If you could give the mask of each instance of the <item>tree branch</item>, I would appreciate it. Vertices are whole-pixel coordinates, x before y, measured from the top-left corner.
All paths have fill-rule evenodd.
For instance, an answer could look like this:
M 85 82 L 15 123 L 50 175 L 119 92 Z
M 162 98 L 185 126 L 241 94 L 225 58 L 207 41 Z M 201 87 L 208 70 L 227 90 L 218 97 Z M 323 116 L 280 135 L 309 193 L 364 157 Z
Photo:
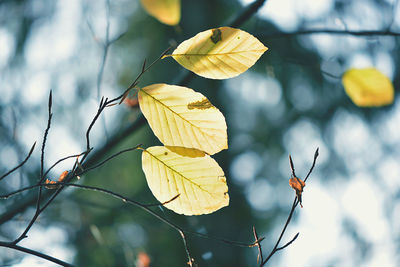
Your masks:
M 24 247 L 12 243 L 4 242 L 0 241 L 0 247 L 4 247 L 20 251 L 28 254 L 33 255 L 52 262 L 62 266 L 72 267 L 75 265 L 70 264 L 58 259 L 53 257 L 34 250 Z
M 50 92 L 48 102 L 48 120 L 46 129 L 43 138 L 41 152 L 40 169 L 40 173 L 39 184 L 43 182 L 44 180 L 44 164 L 45 148 L 48 134 L 51 126 L 52 114 L 52 92 L 50 89 Z M 42 196 L 42 187 L 39 187 L 39 189 L 36 204 L 36 210 L 34 215 L 29 223 L 21 235 L 16 239 L 12 243 L 16 245 L 18 243 L 27 236 L 27 234 L 39 216 L 41 212 L 40 204 Z
M 395 37 L 400 36 L 400 33 L 387 30 L 371 30 L 355 31 L 349 30 L 327 29 L 306 29 L 304 30 L 300 30 L 293 32 L 286 32 L 264 33 L 259 33 L 254 35 L 260 38 L 283 38 L 296 36 L 301 35 L 321 34 L 340 35 L 350 35 L 360 37 L 383 36 L 390 36 Z
M 18 165 L 0 177 L 0 181 L 18 169 L 24 165 L 28 160 L 32 154 L 34 150 L 36 143 L 36 141 L 31 148 L 26 158 Z
M 131 124 L 124 129 L 116 132 L 102 148 L 89 154 L 85 154 L 84 157 L 88 157 L 84 164 L 81 165 L 85 168 L 87 168 L 94 164 L 103 158 L 106 153 L 125 140 L 129 136 L 145 124 L 146 120 L 141 113 L 136 120 Z M 0 225 L 4 223 L 15 216 L 23 211 L 28 207 L 35 203 L 35 199 L 34 196 L 27 196 L 25 199 L 20 201 L 7 211 L 0 215 Z M 267 1 L 265 0 L 256 0 L 241 12 L 231 22 L 230 26 L 235 26 L 237 27 L 241 25 L 253 15 L 257 12 L 260 7 Z M 190 82 L 195 76 L 188 72 L 187 75 L 178 81 L 177 84 L 183 85 Z M 107 102 L 110 102 L 108 103 L 122 99 L 124 95 L 129 89 L 134 87 L 135 82 L 133 82 L 129 88 L 120 96 Z M 136 83 L 140 77 L 135 79 Z M 88 149 L 90 149 L 90 145 L 87 145 Z M 50 192 L 46 195 L 49 196 Z
M 43 173 L 44 165 L 44 147 L 48 131 L 50 127 L 51 115 L 51 94 L 50 92 L 49 105 L 49 119 L 48 128 L 46 129 L 42 149 L 40 182 L 39 189 L 39 193 L 35 215 L 21 236 L 14 241 L 13 245 L 15 245 L 21 240 L 26 237 L 26 234 L 32 226 L 41 212 L 45 210 L 56 197 L 63 189 L 65 185 L 62 184 L 41 209 L 40 202 L 42 195 L 42 184 L 44 177 Z M 88 128 L 86 134 L 86 141 L 87 151 L 82 158 L 80 166 L 84 167 L 82 163 L 86 163 L 86 159 L 89 155 L 91 150 L 90 143 L 90 132 L 98 118 L 105 108 L 105 107 L 113 105 L 115 101 L 121 99 L 120 104 L 131 89 L 137 85 L 139 79 L 153 64 L 161 59 L 163 55 L 154 62 L 149 67 L 145 68 L 145 63 L 143 66 L 142 71 L 135 80 L 122 95 L 114 99 L 110 100 L 102 98 L 99 107 L 98 111 Z M 248 20 L 265 2 L 267 0 L 257 0 L 250 5 L 234 19 L 231 25 L 236 27 Z M 192 266 L 194 262 L 193 258 L 190 255 L 184 233 L 179 227 L 153 212 L 147 207 L 139 205 L 141 207 L 150 212 L 161 220 L 168 224 L 179 232 L 182 238 L 189 261 L 188 264 Z M 3 214 L 0 218 L 0 224 L 3 223 L 5 218 L 10 218 L 19 212 L 15 211 L 21 211 L 27 207 L 32 201 L 28 201 L 24 204 L 19 206 L 19 208 L 13 210 L 7 214 Z M 67 176 L 66 181 L 69 182 L 77 175 L 75 167 L 72 173 Z M 138 117 L 137 124 L 135 121 L 134 125 L 141 124 L 138 122 L 144 121 L 143 115 Z M 180 84 L 187 82 L 193 78 L 183 79 Z M 119 143 L 122 139 L 113 139 L 113 143 Z M 106 52 L 103 58 L 103 65 L 104 65 L 106 57 Z M 121 135 L 124 136 L 128 136 L 131 132 Z M 100 70 L 102 74 L 104 66 L 102 66 Z M 98 86 L 102 81 L 98 80 Z M 99 159 L 104 155 L 100 154 Z M 226 240 L 221 239 L 221 241 L 226 242 Z M 227 241 L 232 244 L 235 242 Z M 245 245 L 248 247 L 253 245 Z M 197 235 L 201 236 L 203 235 L 199 234 Z
M 299 203 L 298 197 L 296 196 L 293 202 L 289 215 L 281 232 L 278 239 L 270 253 L 266 258 L 265 260 L 261 262 L 260 267 L 264 266 L 275 253 L 287 247 L 294 242 L 297 238 L 299 234 L 299 233 L 296 234 L 293 239 L 281 247 L 279 247 L 279 245 L 291 220 L 295 210 Z M 307 179 L 315 167 L 316 160 L 319 154 L 319 152 L 318 154 L 319 148 L 317 148 L 315 152 L 314 157 L 313 163 L 307 175 Z M 294 174 L 294 166 L 291 156 L 290 158 L 289 156 L 292 173 L 293 176 Z

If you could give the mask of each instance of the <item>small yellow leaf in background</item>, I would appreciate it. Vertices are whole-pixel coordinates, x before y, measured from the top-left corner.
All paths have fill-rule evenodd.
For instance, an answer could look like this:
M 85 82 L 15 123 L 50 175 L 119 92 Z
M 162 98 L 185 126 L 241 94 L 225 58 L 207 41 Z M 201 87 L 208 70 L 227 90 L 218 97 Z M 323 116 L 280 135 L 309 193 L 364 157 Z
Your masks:
M 229 198 L 227 185 L 223 170 L 214 159 L 207 155 L 202 157 L 186 157 L 175 153 L 165 147 L 159 146 L 155 146 L 144 150 L 142 154 L 142 167 L 146 177 L 147 182 L 151 191 L 158 201 L 162 203 L 167 201 L 178 195 L 178 197 L 164 206 L 180 214 L 189 215 L 198 215 L 211 213 L 225 206 L 229 205 Z
M 185 68 L 190 70 L 198 75 L 208 78 L 215 79 L 225 79 L 234 77 L 244 72 L 253 65 L 267 49 L 259 40 L 252 35 L 244 31 L 238 29 L 227 27 L 219 27 L 221 28 L 212 29 L 198 33 L 197 35 L 181 43 L 175 50 L 171 56 L 180 64 Z
M 181 15 L 181 0 L 141 0 L 142 5 L 149 14 L 157 19 L 162 23 L 169 25 L 176 25 L 179 23 Z
M 363 69 L 350 69 L 343 74 L 342 80 L 346 93 L 350 98 L 357 106 L 364 107 L 370 107 L 387 105 L 392 103 L 394 98 L 394 90 L 392 82 L 383 74 L 375 68 L 367 68 Z
M 164 84 L 154 84 L 140 89 L 138 96 L 140 109 L 147 120 L 154 133 L 165 146 L 174 146 L 190 148 L 194 148 L 205 152 L 210 155 L 214 154 L 224 149 L 228 148 L 227 139 L 227 127 L 223 114 L 216 108 L 201 94 L 196 92 L 189 88 L 179 86 Z

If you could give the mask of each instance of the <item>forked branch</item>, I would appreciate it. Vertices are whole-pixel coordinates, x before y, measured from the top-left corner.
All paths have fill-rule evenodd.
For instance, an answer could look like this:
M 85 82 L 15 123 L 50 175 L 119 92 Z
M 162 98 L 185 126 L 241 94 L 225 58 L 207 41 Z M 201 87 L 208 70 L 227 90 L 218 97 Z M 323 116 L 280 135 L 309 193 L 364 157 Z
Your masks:
M 260 264 L 259 266 L 261 267 L 265 265 L 275 253 L 279 251 L 284 249 L 290 245 L 298 238 L 299 234 L 298 232 L 289 242 L 282 246 L 280 246 L 280 243 L 285 233 L 287 228 L 290 223 L 296 208 L 300 202 L 298 196 L 296 195 L 287 219 L 281 232 L 278 239 L 273 248 L 263 262 L 263 256 L 260 244 L 258 246 L 259 252 L 258 259 L 261 258 Z M 305 182 L 308 178 L 315 167 L 316 161 L 319 155 L 319 148 L 317 148 L 315 152 L 313 162 L 311 167 L 304 181 Z M 294 165 L 291 156 L 289 156 L 290 166 L 291 166 L 292 176 L 296 177 L 295 172 Z M 257 240 L 259 238 L 254 230 L 255 234 Z

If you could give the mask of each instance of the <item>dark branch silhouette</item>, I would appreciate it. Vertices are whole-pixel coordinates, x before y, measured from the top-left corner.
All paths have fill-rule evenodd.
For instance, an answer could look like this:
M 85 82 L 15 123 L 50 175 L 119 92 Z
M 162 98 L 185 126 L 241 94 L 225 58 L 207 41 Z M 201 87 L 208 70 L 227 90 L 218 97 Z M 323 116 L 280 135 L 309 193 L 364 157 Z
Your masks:
M 45 148 L 48 134 L 51 126 L 52 114 L 52 91 L 50 91 L 48 103 L 48 120 L 46 129 L 43 138 L 41 151 L 40 168 L 39 184 L 41 184 L 44 180 L 44 164 Z M 39 187 L 38 195 L 36 205 L 36 210 L 34 215 L 28 225 L 20 236 L 12 242 L 14 245 L 18 244 L 21 240 L 27 237 L 27 234 L 39 216 L 41 212 L 40 204 L 42 195 L 42 187 Z
M 265 259 L 265 260 L 260 262 L 260 267 L 264 266 L 275 253 L 286 248 L 287 247 L 295 241 L 299 235 L 299 233 L 296 234 L 289 242 L 284 245 L 280 247 L 279 246 L 282 239 L 288 226 L 290 223 L 293 215 L 296 208 L 300 202 L 297 196 L 296 196 L 293 202 L 289 215 L 281 232 L 278 239 L 273 248 L 269 254 Z M 307 178 L 309 177 L 315 166 L 317 158 L 319 154 L 319 148 L 317 148 L 314 155 L 314 158 L 312 166 L 309 171 Z M 293 176 L 295 174 L 294 169 L 294 165 L 291 156 L 290 158 L 289 156 L 292 173 Z M 259 252 L 259 254 L 262 258 L 262 252 Z
M 296 36 L 301 35 L 323 34 L 336 35 L 350 35 L 360 37 L 383 36 L 389 36 L 396 37 L 400 36 L 400 32 L 395 32 L 388 30 L 371 30 L 355 31 L 349 30 L 329 29 L 307 29 L 303 30 L 299 30 L 292 32 L 285 32 L 263 33 L 259 33 L 254 35 L 260 38 L 283 38 Z
M 58 259 L 43 253 L 24 247 L 12 243 L 6 242 L 4 242 L 0 241 L 0 247 L 4 247 L 16 250 L 29 254 L 36 256 L 41 258 L 59 265 L 68 267 L 72 267 L 75 265 L 70 264 Z
M 24 165 L 28 160 L 31 156 L 33 152 L 36 145 L 36 141 L 31 148 L 26 158 L 18 165 L 0 177 L 0 181 L 18 169 Z

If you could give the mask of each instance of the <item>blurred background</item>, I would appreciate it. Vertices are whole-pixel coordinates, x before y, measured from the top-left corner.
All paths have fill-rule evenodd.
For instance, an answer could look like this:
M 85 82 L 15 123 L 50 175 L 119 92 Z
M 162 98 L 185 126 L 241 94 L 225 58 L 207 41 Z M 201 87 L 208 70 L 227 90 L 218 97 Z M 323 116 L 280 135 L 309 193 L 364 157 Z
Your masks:
M 194 77 L 187 86 L 205 95 L 225 115 L 228 127 L 229 149 L 213 156 L 225 170 L 231 202 L 229 206 L 209 215 L 185 217 L 164 209 L 154 208 L 157 212 L 186 229 L 217 237 L 250 243 L 254 241 L 252 230 L 253 224 L 265 239 L 262 244 L 265 256 L 272 249 L 285 222 L 295 195 L 289 186 L 290 170 L 288 155 L 292 154 L 297 174 L 304 179 L 311 165 L 315 149 L 319 146 L 320 152 L 316 167 L 305 187 L 302 209 L 298 208 L 283 240 L 282 245 L 300 231 L 299 239 L 271 259 L 268 266 L 387 266 L 398 266 L 400 259 L 400 106 L 398 97 L 391 106 L 380 108 L 359 108 L 347 97 L 341 83 L 341 74 L 351 67 L 376 67 L 392 80 L 397 92 L 399 87 L 400 40 L 398 36 L 361 36 L 325 34 L 291 34 L 303 29 L 373 30 L 400 32 L 400 7 L 395 0 L 302 0 L 268 0 L 258 13 L 240 27 L 260 39 L 269 49 L 250 70 L 235 78 L 222 81 Z M 68 0 L 1 0 L 0 8 L 0 173 L 4 173 L 22 161 L 34 142 L 38 143 L 31 159 L 17 172 L 0 182 L 1 193 L 9 192 L 37 182 L 40 165 L 40 147 L 47 120 L 47 99 L 51 89 L 53 93 L 53 119 L 47 143 L 45 163 L 48 167 L 62 157 L 83 152 L 86 146 L 85 132 L 97 110 L 101 96 L 112 98 L 122 93 L 139 74 L 144 58 L 149 62 L 155 59 L 167 48 L 210 28 L 223 26 L 253 1 L 247 0 L 182 0 L 182 18 L 179 26 L 173 27 L 162 24 L 145 12 L 137 0 L 98 1 Z M 186 266 L 187 260 L 181 238 L 177 232 L 143 211 L 112 198 L 98 193 L 69 188 L 63 192 L 41 216 L 21 245 L 31 248 L 80 266 L 137 266 L 138 254 L 147 255 L 151 260 L 151 266 Z M 141 152 L 133 150 L 80 178 L 79 183 L 106 188 L 144 203 L 156 202 L 147 186 L 141 167 Z M 199 266 L 256 266 L 257 248 L 242 248 L 188 235 L 189 249 Z M 92 131 L 92 145 L 96 150 L 136 119 L 141 111 L 121 104 L 107 109 Z M 158 63 L 141 78 L 139 86 L 162 82 L 176 84 L 187 72 L 170 57 Z M 6 241 L 14 240 L 26 227 L 34 212 L 34 206 L 0 225 L 0 239 Z M 54 266 L 43 260 L 5 248 L 0 248 L 0 266 Z M 141 143 L 146 147 L 160 144 L 146 124 L 119 143 L 109 154 Z M 7 200 L 1 200 L 0 214 L 6 213 L 27 196 L 22 194 Z M 49 176 L 55 180 L 62 171 L 71 169 L 74 159 L 58 165 Z M 103 45 L 108 41 L 116 40 L 107 48 Z

